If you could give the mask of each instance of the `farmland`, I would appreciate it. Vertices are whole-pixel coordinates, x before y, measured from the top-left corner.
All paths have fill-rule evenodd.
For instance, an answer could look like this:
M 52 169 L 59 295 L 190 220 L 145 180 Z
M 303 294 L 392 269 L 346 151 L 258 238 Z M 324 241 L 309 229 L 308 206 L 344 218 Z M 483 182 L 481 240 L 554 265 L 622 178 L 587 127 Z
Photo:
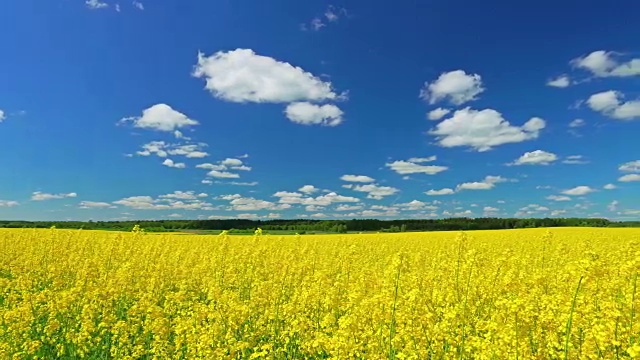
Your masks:
M 284 236 L 274 235 L 232 236 L 156 234 L 44 229 L 0 229 L 0 358 L 237 359 L 267 358 L 460 359 L 620 359 L 640 357 L 640 296 L 637 289 L 640 266 L 640 229 L 556 228 L 458 232 Z

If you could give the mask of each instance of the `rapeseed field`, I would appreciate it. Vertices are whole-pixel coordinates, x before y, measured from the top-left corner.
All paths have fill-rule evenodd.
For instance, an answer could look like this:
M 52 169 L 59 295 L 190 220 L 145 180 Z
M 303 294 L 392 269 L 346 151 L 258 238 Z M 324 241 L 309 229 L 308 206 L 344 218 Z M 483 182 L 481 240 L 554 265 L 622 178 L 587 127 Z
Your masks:
M 213 236 L 122 233 L 76 230 L 0 230 L 0 359 L 388 359 L 619 359 L 640 358 L 640 331 L 638 281 L 640 266 L 640 229 L 559 228 L 470 232 L 278 236 L 258 234 L 254 236 Z

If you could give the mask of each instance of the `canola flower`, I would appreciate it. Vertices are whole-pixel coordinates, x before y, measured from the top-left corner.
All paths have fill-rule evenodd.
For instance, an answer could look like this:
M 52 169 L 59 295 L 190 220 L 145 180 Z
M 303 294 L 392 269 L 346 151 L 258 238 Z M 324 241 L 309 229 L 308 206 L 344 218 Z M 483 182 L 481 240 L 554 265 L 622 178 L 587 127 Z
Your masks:
M 0 359 L 432 359 L 640 359 L 640 331 L 638 283 L 640 268 L 640 229 L 600 229 L 574 228 L 428 233 L 274 236 L 257 231 L 251 236 L 162 235 L 146 233 L 138 227 L 133 232 L 121 233 L 79 230 L 0 230 Z

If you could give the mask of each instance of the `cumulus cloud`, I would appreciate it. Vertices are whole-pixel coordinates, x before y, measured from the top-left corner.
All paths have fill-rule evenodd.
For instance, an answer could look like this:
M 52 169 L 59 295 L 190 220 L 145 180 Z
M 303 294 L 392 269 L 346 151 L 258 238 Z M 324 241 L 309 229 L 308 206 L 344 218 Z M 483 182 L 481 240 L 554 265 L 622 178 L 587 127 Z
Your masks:
M 133 5 L 136 9 L 141 10 L 141 11 L 145 9 L 143 4 L 141 2 L 137 1 L 133 1 Z
M 340 97 L 332 88 L 331 82 L 327 82 L 300 68 L 267 56 L 258 55 L 252 49 L 237 49 L 230 51 L 221 51 L 209 56 L 199 53 L 193 76 L 206 79 L 206 87 L 214 96 L 223 100 L 234 102 L 277 103 L 288 103 L 300 101 L 316 101 L 335 100 Z
M 610 211 L 617 211 L 617 206 L 618 208 L 619 202 L 617 200 L 613 200 L 607 207 L 607 209 Z
M 621 54 L 611 51 L 597 50 L 599 51 L 594 51 L 587 55 L 572 60 L 571 63 L 574 67 L 583 69 L 588 71 L 597 77 L 628 77 L 640 75 L 640 58 L 632 59 L 623 63 L 619 59 Z
M 619 170 L 623 172 L 640 172 L 640 160 L 635 160 L 637 161 L 631 161 L 620 165 L 618 169 Z
M 547 85 L 553 87 L 561 88 L 565 88 L 571 85 L 571 81 L 568 75 L 562 75 L 555 78 L 548 81 L 547 80 Z
M 559 158 L 555 154 L 541 150 L 537 150 L 530 152 L 526 152 L 519 158 L 512 163 L 512 165 L 548 165 L 557 160 Z
M 336 106 L 332 104 L 318 105 L 307 102 L 296 102 L 288 105 L 285 110 L 286 117 L 290 120 L 295 123 L 307 125 L 337 126 L 343 122 L 343 112 Z
M 367 193 L 367 198 L 379 200 L 383 198 L 397 193 L 399 189 L 393 187 L 387 186 L 380 186 L 375 184 L 355 185 L 349 184 L 351 185 L 343 185 L 343 187 L 356 191 L 361 192 Z
M 239 174 L 235 173 L 227 172 L 228 171 L 211 170 L 211 171 L 207 173 L 207 176 L 218 178 L 240 178 Z
M 340 195 L 334 192 L 329 193 L 315 197 L 306 197 L 301 193 L 281 191 L 276 193 L 272 196 L 279 198 L 279 203 L 286 204 L 314 205 L 319 206 L 327 206 L 334 203 L 341 203 L 360 202 L 358 198 Z
M 434 175 L 447 170 L 449 168 L 445 166 L 431 165 L 422 165 L 418 163 L 422 162 L 433 161 L 436 158 L 434 157 L 432 161 L 430 158 L 413 158 L 408 161 L 400 160 L 385 164 L 385 166 L 390 168 L 397 173 L 403 175 L 420 173 L 430 175 Z
M 376 180 L 368 176 L 362 175 L 343 175 L 340 179 L 344 181 L 351 182 L 369 183 L 374 181 Z
M 605 185 L 602 187 L 606 190 L 612 190 L 617 188 L 616 185 L 610 183 Z
M 587 100 L 587 104 L 591 109 L 611 118 L 621 120 L 632 120 L 640 117 L 640 100 L 633 100 L 625 102 L 623 100 L 625 95 L 618 91 L 611 90 L 602 92 L 590 96 Z
M 577 186 L 577 187 L 570 189 L 562 191 L 562 194 L 574 196 L 579 196 L 588 194 L 597 190 L 591 188 L 588 186 Z
M 362 209 L 362 206 L 358 205 L 353 205 L 341 204 L 337 206 L 335 210 L 338 211 L 354 211 Z
M 455 193 L 456 192 L 452 189 L 448 188 L 442 188 L 444 189 L 434 190 L 429 190 L 424 194 L 431 196 L 435 196 L 450 195 Z
M 94 208 L 117 208 L 110 203 L 104 202 L 84 201 L 79 202 L 79 208 L 85 209 Z
M 139 128 L 168 132 L 173 132 L 179 128 L 198 125 L 198 121 L 191 119 L 184 114 L 177 111 L 165 104 L 156 104 L 144 110 L 141 117 L 129 117 L 121 119 L 119 123 L 121 124 L 129 122 L 133 123 L 134 127 Z
M 547 196 L 546 199 L 554 201 L 568 201 L 572 200 L 571 198 L 567 196 L 551 195 L 549 196 Z
M 633 182 L 640 181 L 640 174 L 626 174 L 628 175 L 621 176 L 618 180 L 618 181 L 623 182 Z
M 434 104 L 440 101 L 446 100 L 455 105 L 459 105 L 477 99 L 477 96 L 485 90 L 482 86 L 481 76 L 477 74 L 468 74 L 462 70 L 456 70 L 450 72 L 442 73 L 436 80 L 431 83 L 426 82 L 420 92 L 420 97 L 432 104 Z
M 311 194 L 319 191 L 321 189 L 319 189 L 312 185 L 305 185 L 298 189 L 298 191 L 299 191 L 306 194 Z
M 186 164 L 184 163 L 177 163 L 172 160 L 167 158 L 163 161 L 162 165 L 172 168 L 182 169 L 186 167 Z
M 74 198 L 78 196 L 75 192 L 67 193 L 52 194 L 40 192 L 33 192 L 31 198 L 32 201 L 41 201 L 57 199 L 70 198 Z
M 468 146 L 479 152 L 487 151 L 496 146 L 511 143 L 517 143 L 537 138 L 541 130 L 545 128 L 546 124 L 544 120 L 536 117 L 532 118 L 522 126 L 514 126 L 504 119 L 500 113 L 492 109 L 474 110 L 468 107 L 457 111 L 449 118 L 441 122 L 433 129 L 429 131 L 430 135 L 435 135 L 439 145 L 443 147 L 449 147 Z
M 443 108 L 438 108 L 431 111 L 427 114 L 427 118 L 430 120 L 435 121 L 439 120 L 451 112 L 451 110 Z
M 112 203 L 114 204 L 140 210 L 216 210 L 217 208 L 212 206 L 212 204 L 201 200 L 191 192 L 183 193 L 178 191 L 171 194 L 162 195 L 156 199 L 150 196 L 134 196 L 121 199 Z M 186 195 L 191 193 L 191 196 Z
M 2 200 L 0 200 L 0 207 L 10 207 L 17 206 L 20 204 L 16 201 Z
M 91 9 L 95 9 L 94 10 L 107 8 L 109 6 L 107 3 L 99 1 L 100 0 L 86 0 L 85 3 L 86 6 Z
M 463 190 L 489 190 L 494 188 L 498 183 L 506 182 L 509 180 L 499 176 L 486 176 L 482 181 L 474 182 L 470 182 L 459 184 L 456 188 L 456 192 Z

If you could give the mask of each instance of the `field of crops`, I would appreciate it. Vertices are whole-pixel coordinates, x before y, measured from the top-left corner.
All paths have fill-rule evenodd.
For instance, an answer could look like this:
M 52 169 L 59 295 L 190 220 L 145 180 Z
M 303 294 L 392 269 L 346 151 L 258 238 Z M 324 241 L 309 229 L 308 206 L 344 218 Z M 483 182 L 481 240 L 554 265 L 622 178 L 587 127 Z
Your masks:
M 637 287 L 640 264 L 640 229 L 608 229 L 564 228 L 473 232 L 278 236 L 212 236 L 98 232 L 78 230 L 0 230 L 0 359 L 53 358 L 136 359 L 283 359 L 287 358 L 442 359 L 618 359 L 640 357 L 640 321 L 637 314 L 640 303 Z

